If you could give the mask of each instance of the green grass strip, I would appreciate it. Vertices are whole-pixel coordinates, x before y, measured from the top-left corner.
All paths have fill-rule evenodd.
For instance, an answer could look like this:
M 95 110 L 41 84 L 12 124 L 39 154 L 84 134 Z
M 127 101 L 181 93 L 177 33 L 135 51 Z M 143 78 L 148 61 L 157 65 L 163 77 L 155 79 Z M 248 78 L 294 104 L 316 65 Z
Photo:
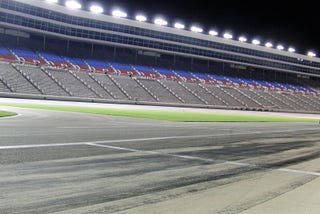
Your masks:
M 0 103 L 0 105 L 20 107 L 27 108 L 31 108 L 62 111 L 73 112 L 88 113 L 106 115 L 121 116 L 125 116 L 139 118 L 144 118 L 160 120 L 183 122 L 316 122 L 320 119 L 296 118 L 298 117 L 277 116 L 261 115 L 249 114 L 217 113 L 209 112 L 190 112 L 175 110 L 157 110 L 127 109 L 105 108 L 91 107 L 69 106 L 52 105 L 30 104 L 16 104 Z
M 17 114 L 12 112 L 2 111 L 0 109 L 0 117 L 2 117 L 13 116 Z

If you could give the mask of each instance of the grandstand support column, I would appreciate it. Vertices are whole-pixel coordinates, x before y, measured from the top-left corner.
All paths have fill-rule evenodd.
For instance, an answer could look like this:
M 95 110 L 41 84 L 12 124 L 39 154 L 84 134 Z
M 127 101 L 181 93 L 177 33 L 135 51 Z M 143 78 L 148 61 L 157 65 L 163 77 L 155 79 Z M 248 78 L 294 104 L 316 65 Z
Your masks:
M 20 40 L 20 36 L 17 36 L 16 39 L 17 44 L 16 42 L 17 46 L 19 46 Z M 20 30 L 18 30 L 18 35 L 20 35 Z
M 66 52 L 69 53 L 69 50 L 70 42 L 71 41 L 67 40 L 67 48 Z
M 46 50 L 46 35 L 44 35 L 43 38 L 43 50 Z
M 116 51 L 117 53 L 116 47 L 114 47 L 113 58 L 114 61 L 116 58 Z
M 191 64 L 190 69 L 193 70 L 194 58 L 192 56 L 191 60 Z
M 135 63 L 137 63 L 138 59 L 138 50 L 135 50 Z
M 94 45 L 95 44 L 91 43 L 91 56 L 93 56 L 94 50 Z

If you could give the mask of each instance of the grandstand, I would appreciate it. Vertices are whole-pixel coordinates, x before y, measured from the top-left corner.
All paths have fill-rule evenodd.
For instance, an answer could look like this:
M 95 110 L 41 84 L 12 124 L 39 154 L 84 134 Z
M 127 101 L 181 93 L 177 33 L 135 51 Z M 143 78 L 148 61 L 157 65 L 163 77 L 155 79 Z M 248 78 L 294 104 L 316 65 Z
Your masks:
M 252 110 L 315 113 L 320 111 L 320 58 L 289 52 L 202 33 L 198 33 L 134 20 L 104 15 L 97 16 L 85 10 L 71 10 L 62 5 L 52 4 L 49 9 L 46 1 L 34 0 L 27 1 L 19 0 L 1 0 L 0 5 L 0 96 L 30 97 L 42 99 L 81 100 L 85 98 L 99 102 L 118 102 L 157 105 L 184 106 Z

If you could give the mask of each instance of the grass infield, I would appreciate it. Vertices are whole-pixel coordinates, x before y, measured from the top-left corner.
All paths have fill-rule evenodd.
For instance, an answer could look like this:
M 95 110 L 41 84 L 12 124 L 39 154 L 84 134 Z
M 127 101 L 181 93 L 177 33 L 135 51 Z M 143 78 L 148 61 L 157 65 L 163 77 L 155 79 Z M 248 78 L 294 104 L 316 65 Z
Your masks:
M 73 112 L 88 113 L 106 115 L 121 116 L 125 116 L 139 118 L 146 118 L 151 119 L 171 121 L 182 122 L 316 122 L 320 119 L 314 119 L 280 116 L 259 115 L 251 114 L 218 113 L 210 112 L 190 112 L 175 110 L 155 110 L 133 109 L 100 108 L 96 107 L 65 106 L 53 105 L 29 104 L 18 104 L 0 103 L 0 106 L 9 106 L 40 109 Z
M 0 117 L 13 116 L 17 114 L 12 112 L 2 111 L 0 109 Z

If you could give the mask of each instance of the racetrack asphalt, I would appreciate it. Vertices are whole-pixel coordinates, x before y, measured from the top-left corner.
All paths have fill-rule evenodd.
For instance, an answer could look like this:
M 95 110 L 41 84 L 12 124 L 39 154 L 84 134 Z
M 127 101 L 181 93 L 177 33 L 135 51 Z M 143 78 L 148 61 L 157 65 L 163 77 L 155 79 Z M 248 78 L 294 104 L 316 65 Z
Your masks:
M 8 107 L 1 107 L 1 109 L 16 112 L 19 116 L 0 118 L 0 213 L 271 213 L 320 213 L 320 125 L 315 123 L 180 123 L 123 117 Z

